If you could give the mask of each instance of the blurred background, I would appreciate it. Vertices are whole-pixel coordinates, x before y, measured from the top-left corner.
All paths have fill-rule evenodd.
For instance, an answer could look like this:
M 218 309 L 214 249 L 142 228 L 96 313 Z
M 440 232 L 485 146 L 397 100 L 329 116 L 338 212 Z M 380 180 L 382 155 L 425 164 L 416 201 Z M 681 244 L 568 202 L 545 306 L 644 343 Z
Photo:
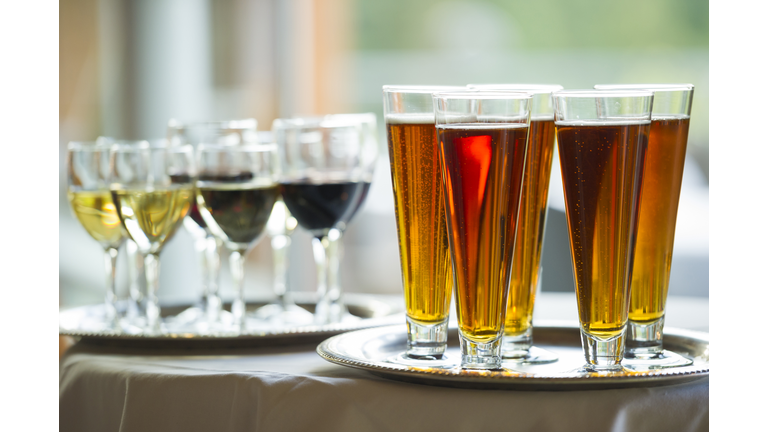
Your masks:
M 102 251 L 73 217 L 66 196 L 65 152 L 68 140 L 92 140 L 101 135 L 122 139 L 148 139 L 164 137 L 167 120 L 218 120 L 252 117 L 258 120 L 260 130 L 269 130 L 275 117 L 373 111 L 379 118 L 380 157 L 368 199 L 345 233 L 341 281 L 346 292 L 400 294 L 401 284 L 394 209 L 382 115 L 382 84 L 553 83 L 569 88 L 591 88 L 594 84 L 684 82 L 696 85 L 669 294 L 709 297 L 709 126 L 708 101 L 709 87 L 709 8 L 706 0 L 619 2 L 608 0 L 536 0 L 476 0 L 472 1 L 412 0 L 65 0 L 59 1 L 60 62 L 59 67 L 60 156 L 59 257 L 60 305 L 64 307 L 102 302 L 105 284 Z M 555 156 L 541 280 L 543 291 L 574 291 L 559 170 Z M 194 302 L 200 291 L 199 273 L 190 235 L 181 228 L 162 253 L 160 300 L 169 303 Z M 263 241 L 247 256 L 246 297 L 254 298 L 271 294 L 272 263 L 268 241 Z M 291 251 L 291 290 L 314 291 L 315 273 L 308 234 L 296 230 Z M 127 295 L 127 263 L 123 257 L 118 263 L 119 293 Z M 226 268 L 221 279 L 224 300 L 234 297 Z

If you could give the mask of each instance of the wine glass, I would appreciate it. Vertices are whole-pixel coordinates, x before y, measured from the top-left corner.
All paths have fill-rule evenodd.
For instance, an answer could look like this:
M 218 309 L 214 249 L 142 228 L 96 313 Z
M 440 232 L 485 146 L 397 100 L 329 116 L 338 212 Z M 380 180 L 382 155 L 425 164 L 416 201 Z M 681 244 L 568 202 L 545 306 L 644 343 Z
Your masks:
M 160 253 L 164 245 L 175 233 L 190 210 L 194 194 L 194 168 L 192 147 L 188 145 L 170 146 L 168 140 L 119 142 L 112 146 L 110 154 L 110 189 L 120 221 L 137 246 L 144 259 L 147 284 L 145 333 L 154 334 L 161 332 L 160 309 L 157 298 L 159 285 Z
M 331 240 L 329 236 L 333 234 L 338 235 L 337 224 L 350 216 L 364 189 L 362 128 L 359 122 L 342 119 L 324 119 L 319 121 L 302 119 L 278 119 L 273 122 L 273 134 L 278 147 L 282 171 L 280 181 L 280 191 L 287 207 L 297 220 L 300 226 L 312 234 L 313 251 L 316 263 L 318 284 L 318 299 L 315 311 L 315 323 L 320 325 L 338 321 L 342 318 L 344 309 L 340 292 L 330 289 L 329 274 Z
M 375 113 L 361 113 L 359 114 L 343 114 L 329 115 L 324 118 L 329 121 L 347 121 L 360 124 L 361 139 L 362 147 L 361 151 L 362 163 L 362 191 L 350 211 L 346 213 L 335 227 L 335 232 L 331 232 L 328 237 L 331 243 L 329 250 L 329 272 L 328 277 L 330 297 L 341 297 L 343 292 L 340 284 L 339 271 L 340 263 L 343 257 L 343 244 L 341 240 L 346 229 L 351 220 L 357 213 L 362 206 L 368 194 L 371 184 L 378 156 L 377 124 Z M 334 319 L 338 321 L 355 320 L 359 318 L 349 314 L 342 302 L 342 309 L 335 314 L 339 317 Z
M 194 200 L 188 216 L 183 222 L 185 229 L 192 235 L 202 274 L 202 287 L 201 296 L 196 305 L 185 310 L 175 318 L 177 325 L 192 324 L 203 325 L 203 331 L 212 329 L 223 317 L 222 303 L 219 291 L 220 267 L 220 255 L 224 244 L 211 233 L 200 213 L 196 202 Z M 257 121 L 253 119 L 218 121 L 182 122 L 176 119 L 171 119 L 168 124 L 167 131 L 168 138 L 172 145 L 189 144 L 195 147 L 202 143 L 228 145 L 237 145 L 245 143 L 256 142 L 257 132 Z
M 273 255 L 274 276 L 273 291 L 276 297 L 275 301 L 256 310 L 254 315 L 257 319 L 269 322 L 276 326 L 287 325 L 300 325 L 312 323 L 313 318 L 312 314 L 303 308 L 296 305 L 293 301 L 288 290 L 288 253 L 291 243 L 291 236 L 298 223 L 286 206 L 280 196 L 276 201 L 266 227 L 267 233 L 270 238 Z M 262 131 L 258 133 L 260 143 L 275 145 L 272 133 L 268 131 Z
M 67 159 L 68 197 L 73 213 L 89 235 L 101 245 L 105 252 L 105 265 L 107 280 L 107 288 L 105 296 L 105 318 L 102 329 L 114 331 L 119 331 L 119 317 L 116 304 L 116 262 L 119 247 L 123 244 L 127 236 L 121 224 L 108 187 L 109 165 L 109 144 L 105 139 L 94 142 L 72 142 L 68 143 Z
M 264 232 L 274 205 L 278 197 L 276 145 L 259 144 L 225 145 L 213 144 L 200 144 L 197 153 L 197 159 L 200 172 L 197 182 L 196 198 L 202 217 L 211 231 L 230 251 L 230 268 L 237 293 L 231 309 L 237 333 L 244 333 L 247 329 L 246 323 L 244 293 L 244 261 L 247 254 L 258 242 Z

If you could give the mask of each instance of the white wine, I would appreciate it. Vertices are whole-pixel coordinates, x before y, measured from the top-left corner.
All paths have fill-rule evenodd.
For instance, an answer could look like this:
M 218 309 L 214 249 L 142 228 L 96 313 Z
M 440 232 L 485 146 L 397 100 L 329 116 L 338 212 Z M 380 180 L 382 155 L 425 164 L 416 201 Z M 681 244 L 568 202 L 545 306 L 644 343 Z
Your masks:
M 105 248 L 118 248 L 124 240 L 125 234 L 109 191 L 68 191 L 68 198 L 76 217 L 88 233 Z
M 141 252 L 145 254 L 149 253 L 158 254 L 165 242 L 171 238 L 189 211 L 194 197 L 194 189 L 190 186 L 164 188 L 162 189 L 112 189 L 112 196 L 117 208 L 117 212 L 123 225 L 131 237 L 137 244 Z

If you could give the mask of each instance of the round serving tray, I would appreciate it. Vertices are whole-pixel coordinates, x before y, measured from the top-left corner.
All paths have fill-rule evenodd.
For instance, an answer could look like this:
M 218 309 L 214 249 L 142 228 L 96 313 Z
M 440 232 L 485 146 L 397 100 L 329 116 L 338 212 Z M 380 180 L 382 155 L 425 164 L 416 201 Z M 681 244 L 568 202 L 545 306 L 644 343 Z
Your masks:
M 463 370 L 458 367 L 460 360 L 458 330 L 453 327 L 449 328 L 447 353 L 449 365 L 442 367 L 420 367 L 406 366 L 388 361 L 404 351 L 406 347 L 406 328 L 404 324 L 353 331 L 329 338 L 316 347 L 318 354 L 332 363 L 362 369 L 387 378 L 416 383 L 463 388 L 515 389 L 520 390 L 576 390 L 654 386 L 680 383 L 700 379 L 709 375 L 709 349 L 708 334 L 669 328 L 664 329 L 664 348 L 693 359 L 694 363 L 690 366 L 649 370 L 625 370 L 614 373 L 596 373 L 583 371 L 585 361 L 581 346 L 578 326 L 556 322 L 540 322 L 534 327 L 533 336 L 534 346 L 554 352 L 560 358 L 557 362 L 540 365 L 523 365 L 505 361 L 501 371 L 483 371 Z
M 162 334 L 123 333 L 99 330 L 104 320 L 104 304 L 76 307 L 59 311 L 59 334 L 74 337 L 82 342 L 123 346 L 197 348 L 248 347 L 263 345 L 288 345 L 317 342 L 334 335 L 348 331 L 405 322 L 402 302 L 393 301 L 386 296 L 359 294 L 346 294 L 344 298 L 352 319 L 337 324 L 272 327 L 262 326 L 251 327 L 248 332 L 240 334 L 228 333 L 209 333 L 189 327 L 181 331 L 173 329 L 173 325 L 165 325 L 192 305 L 162 305 L 161 312 L 164 322 Z M 294 298 L 296 304 L 310 312 L 314 311 L 314 295 L 303 295 L 297 292 Z M 268 303 L 263 301 L 248 301 L 247 308 L 248 313 Z M 125 309 L 126 304 L 122 302 L 118 304 L 118 311 Z M 229 305 L 225 304 L 224 310 L 228 310 Z

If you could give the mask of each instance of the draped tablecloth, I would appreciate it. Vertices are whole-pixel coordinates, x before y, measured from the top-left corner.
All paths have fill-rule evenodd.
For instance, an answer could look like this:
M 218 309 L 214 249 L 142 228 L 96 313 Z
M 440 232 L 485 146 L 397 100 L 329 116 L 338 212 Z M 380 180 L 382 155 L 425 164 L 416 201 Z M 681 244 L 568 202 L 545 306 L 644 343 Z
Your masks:
M 385 379 L 364 371 L 328 363 L 315 353 L 316 344 L 248 349 L 206 350 L 129 349 L 77 343 L 62 359 L 60 365 L 60 431 L 325 431 L 476 430 L 567 431 L 703 431 L 709 428 L 709 378 L 681 384 L 656 387 L 579 391 L 523 391 L 459 389 L 406 383 Z M 667 326 L 707 331 L 708 302 L 703 299 L 669 298 Z M 575 300 L 572 295 L 543 293 L 537 301 L 536 319 L 569 319 L 575 317 Z

